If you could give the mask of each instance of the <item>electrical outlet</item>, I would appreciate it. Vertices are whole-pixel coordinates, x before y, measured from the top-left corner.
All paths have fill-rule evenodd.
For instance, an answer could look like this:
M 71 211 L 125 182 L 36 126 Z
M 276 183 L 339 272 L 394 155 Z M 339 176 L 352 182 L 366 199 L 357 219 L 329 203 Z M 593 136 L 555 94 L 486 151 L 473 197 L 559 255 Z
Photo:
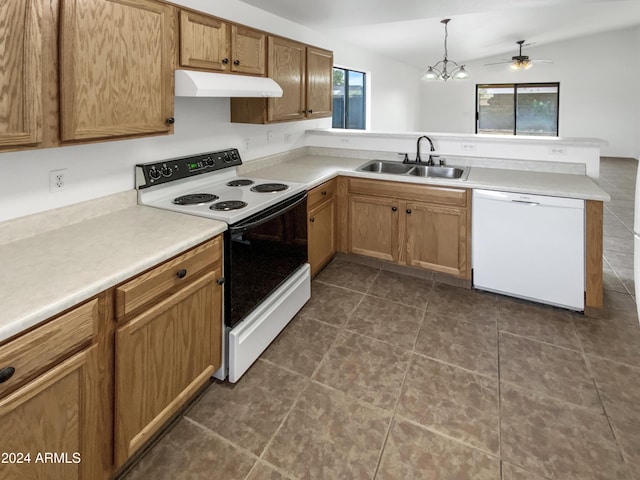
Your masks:
M 243 141 L 245 145 L 245 151 L 249 151 L 250 147 L 250 140 L 251 139 L 247 138 L 243 140 Z
M 284 136 L 284 143 L 287 144 L 291 143 L 291 134 L 289 133 L 285 133 Z
M 274 136 L 274 135 L 272 130 L 268 130 L 267 133 L 267 143 L 269 143 L 273 142 Z
M 552 155 L 566 155 L 566 151 L 565 147 L 550 147 L 549 152 Z
M 476 149 L 476 144 L 468 143 L 464 143 L 461 145 L 463 150 L 468 151 L 475 151 Z
M 49 172 L 49 181 L 50 193 L 56 193 L 61 191 L 65 189 L 66 185 L 66 175 L 67 169 L 60 169 L 58 170 L 54 170 Z

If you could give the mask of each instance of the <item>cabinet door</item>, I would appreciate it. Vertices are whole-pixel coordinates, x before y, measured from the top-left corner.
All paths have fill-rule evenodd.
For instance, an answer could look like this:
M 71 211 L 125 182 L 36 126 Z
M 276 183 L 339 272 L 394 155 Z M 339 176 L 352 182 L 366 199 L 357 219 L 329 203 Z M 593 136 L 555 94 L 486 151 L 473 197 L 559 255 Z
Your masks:
M 406 217 L 407 247 L 407 264 L 442 272 L 460 277 L 467 277 L 468 268 L 467 247 L 468 242 L 467 215 L 466 209 L 453 207 L 447 207 L 416 203 L 408 203 Z
M 44 4 L 41 0 L 9 0 L 0 2 L 0 49 L 0 86 L 0 146 L 22 145 L 39 143 L 42 136 L 42 94 L 41 61 L 43 43 L 41 26 Z
M 385 198 L 350 195 L 349 200 L 349 252 L 396 262 L 399 258 L 399 244 L 398 240 L 399 234 L 399 203 L 394 200 Z
M 336 254 L 336 202 L 334 198 L 329 199 L 308 211 L 308 257 L 311 268 L 311 275 L 313 276 Z
M 173 7 L 153 0 L 104 0 L 98 1 L 62 0 L 61 33 L 61 140 L 78 140 L 168 132 L 172 130 L 173 102 Z
M 311 47 L 307 47 L 307 71 L 306 96 L 307 118 L 327 117 L 332 115 L 332 84 L 333 56 L 332 52 Z
M 230 29 L 228 24 L 213 17 L 193 12 L 180 11 L 180 65 L 184 67 L 190 67 L 223 71 L 229 71 L 231 62 L 229 56 L 229 40 Z
M 74 480 L 99 478 L 92 468 L 92 459 L 87 456 L 85 428 L 95 414 L 87 406 L 87 399 L 93 395 L 93 382 L 87 366 L 89 356 L 98 346 L 94 346 L 77 354 L 43 374 L 10 395 L 0 400 L 0 437 L 2 444 L 2 452 L 30 454 L 30 463 L 0 463 L 0 478 L 7 480 Z M 51 458 L 36 457 L 48 452 L 58 455 L 57 463 Z
M 279 98 L 268 98 L 268 104 L 267 121 L 285 121 L 305 118 L 305 82 L 306 60 L 306 47 L 302 44 L 281 38 L 269 36 L 269 55 L 268 76 L 277 82 L 283 90 L 283 95 Z
M 120 466 L 152 436 L 199 389 L 221 365 L 221 324 L 222 287 L 216 282 L 222 273 L 219 268 L 196 280 L 133 319 L 116 331 L 115 400 L 115 449 L 116 467 Z
M 234 25 L 231 29 L 231 71 L 240 73 L 244 73 L 264 76 L 266 73 L 266 34 L 244 27 Z

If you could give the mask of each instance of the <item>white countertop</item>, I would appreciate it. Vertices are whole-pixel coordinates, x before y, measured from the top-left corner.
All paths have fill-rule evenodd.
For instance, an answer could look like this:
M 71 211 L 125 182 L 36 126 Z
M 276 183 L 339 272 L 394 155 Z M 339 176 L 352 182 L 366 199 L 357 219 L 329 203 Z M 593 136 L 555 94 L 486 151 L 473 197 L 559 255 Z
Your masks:
M 310 188 L 339 175 L 423 184 L 460 187 L 535 194 L 588 200 L 609 201 L 611 197 L 591 179 L 584 175 L 539 172 L 477 167 L 471 167 L 467 180 L 434 179 L 400 175 L 357 172 L 356 168 L 368 161 L 366 159 L 308 155 L 292 160 L 259 168 L 260 162 L 251 165 L 246 170 L 261 178 L 304 183 Z
M 49 318 L 54 315 L 87 299 L 226 230 L 226 224 L 222 222 L 135 205 L 69 225 L 8 243 L 0 246 L 0 260 L 4 273 L 0 279 L 0 342 Z

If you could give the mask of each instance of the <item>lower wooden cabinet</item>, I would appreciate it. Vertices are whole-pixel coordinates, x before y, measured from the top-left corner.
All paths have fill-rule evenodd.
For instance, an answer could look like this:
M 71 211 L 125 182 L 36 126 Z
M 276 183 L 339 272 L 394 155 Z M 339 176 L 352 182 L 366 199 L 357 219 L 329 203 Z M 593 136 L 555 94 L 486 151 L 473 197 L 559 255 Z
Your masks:
M 371 180 L 350 179 L 347 200 L 348 205 L 347 220 L 347 252 L 393 262 L 424 268 L 466 279 L 470 279 L 470 195 L 468 190 L 445 187 L 438 187 Z
M 311 275 L 315 276 L 334 256 L 337 250 L 337 213 L 336 180 L 331 180 L 309 191 L 307 211 L 308 227 L 307 231 L 308 245 L 308 258 L 311 269 Z
M 221 364 L 222 314 L 221 255 L 219 242 L 216 258 L 211 256 L 212 268 L 179 288 L 170 287 L 165 291 L 158 291 L 158 296 L 133 313 L 133 318 L 115 330 L 115 453 L 116 467 L 123 465 L 125 461 L 151 438 L 208 380 Z M 198 256 L 197 249 L 167 264 L 179 275 L 190 270 L 182 267 Z M 138 277 L 156 285 L 154 278 L 160 278 L 169 270 L 162 266 L 151 272 Z M 208 248 L 206 244 L 199 250 L 206 252 Z

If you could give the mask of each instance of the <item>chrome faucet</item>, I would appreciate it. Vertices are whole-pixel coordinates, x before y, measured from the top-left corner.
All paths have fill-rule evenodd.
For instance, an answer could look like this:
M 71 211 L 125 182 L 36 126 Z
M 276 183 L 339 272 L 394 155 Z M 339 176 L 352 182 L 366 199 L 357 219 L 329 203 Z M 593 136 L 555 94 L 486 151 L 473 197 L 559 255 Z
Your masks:
M 415 163 L 422 163 L 420 152 L 420 140 L 425 139 L 429 142 L 430 148 L 430 153 L 435 151 L 434 145 L 431 139 L 427 135 L 423 135 L 418 138 L 417 143 L 417 152 L 416 156 Z M 433 166 L 434 164 L 433 158 L 438 156 L 430 154 L 427 162 L 426 163 L 427 166 Z

